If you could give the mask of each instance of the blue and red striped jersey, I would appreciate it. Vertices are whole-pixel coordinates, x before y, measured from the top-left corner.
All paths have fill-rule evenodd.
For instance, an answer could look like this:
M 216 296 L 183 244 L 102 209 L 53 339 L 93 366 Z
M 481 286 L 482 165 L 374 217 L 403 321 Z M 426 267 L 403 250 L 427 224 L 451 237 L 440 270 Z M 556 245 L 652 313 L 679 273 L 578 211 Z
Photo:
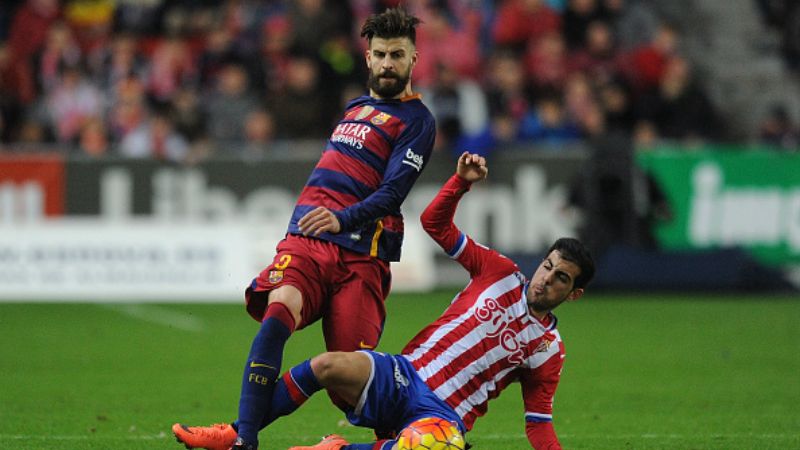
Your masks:
M 339 219 L 342 229 L 339 233 L 321 233 L 317 238 L 329 241 L 354 251 L 388 261 L 399 261 L 404 230 L 401 205 L 429 160 L 435 139 L 435 120 L 418 95 L 399 99 L 378 99 L 367 96 L 358 97 L 348 104 L 344 116 L 336 126 L 320 159 L 310 176 L 297 201 L 287 233 L 300 234 L 297 223 L 306 213 L 320 206 L 330 209 Z

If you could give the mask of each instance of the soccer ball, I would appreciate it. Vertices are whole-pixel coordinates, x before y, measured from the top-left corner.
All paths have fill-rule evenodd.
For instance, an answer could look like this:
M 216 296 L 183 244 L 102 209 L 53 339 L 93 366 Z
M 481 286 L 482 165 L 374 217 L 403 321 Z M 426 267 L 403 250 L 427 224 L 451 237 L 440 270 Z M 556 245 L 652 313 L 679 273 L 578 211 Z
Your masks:
M 433 417 L 429 417 L 415 421 L 402 430 L 398 437 L 397 445 L 399 450 L 464 450 L 465 446 L 465 442 L 463 437 L 456 426 L 451 422 L 441 418 Z

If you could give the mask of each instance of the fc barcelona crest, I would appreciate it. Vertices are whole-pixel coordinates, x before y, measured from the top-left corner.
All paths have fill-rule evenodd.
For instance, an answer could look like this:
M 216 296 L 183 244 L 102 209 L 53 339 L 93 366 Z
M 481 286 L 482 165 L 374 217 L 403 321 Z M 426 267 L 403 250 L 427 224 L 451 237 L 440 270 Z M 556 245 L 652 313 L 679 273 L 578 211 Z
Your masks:
M 375 125 L 382 125 L 386 123 L 392 116 L 384 112 L 381 112 L 373 117 L 373 118 L 369 121 Z
M 269 282 L 274 284 L 278 283 L 283 280 L 284 271 L 282 270 L 273 270 L 269 272 L 269 279 L 268 277 Z

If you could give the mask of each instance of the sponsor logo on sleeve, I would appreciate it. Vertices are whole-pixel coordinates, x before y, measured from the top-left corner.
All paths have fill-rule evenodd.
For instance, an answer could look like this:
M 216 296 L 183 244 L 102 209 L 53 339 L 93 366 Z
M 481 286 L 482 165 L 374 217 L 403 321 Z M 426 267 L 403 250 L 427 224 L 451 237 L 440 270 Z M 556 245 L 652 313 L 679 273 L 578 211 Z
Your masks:
M 420 172 L 424 163 L 423 156 L 415 153 L 413 151 L 410 147 L 405 154 L 405 158 L 402 163 L 408 165 L 414 168 L 418 172 Z

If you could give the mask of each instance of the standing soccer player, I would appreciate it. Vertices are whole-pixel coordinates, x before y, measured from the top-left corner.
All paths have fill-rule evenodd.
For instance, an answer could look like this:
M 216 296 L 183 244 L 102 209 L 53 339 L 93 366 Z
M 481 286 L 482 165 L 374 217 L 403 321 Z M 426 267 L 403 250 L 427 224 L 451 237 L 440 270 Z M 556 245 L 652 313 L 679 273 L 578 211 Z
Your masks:
M 552 311 L 564 302 L 580 299 L 595 270 L 593 260 L 585 246 L 573 238 L 561 238 L 554 242 L 529 281 L 514 262 L 495 251 L 476 243 L 457 228 L 453 221 L 458 202 L 475 181 L 483 180 L 488 172 L 483 157 L 465 152 L 459 159 L 456 174 L 450 178 L 422 215 L 423 227 L 443 249 L 470 273 L 470 282 L 453 300 L 441 316 L 415 336 L 398 356 L 367 350 L 352 352 L 328 352 L 306 361 L 286 372 L 278 383 L 272 409 L 287 414 L 295 410 L 315 392 L 324 389 L 340 396 L 350 406 L 346 410 L 348 420 L 354 425 L 400 431 L 415 420 L 426 417 L 438 417 L 451 422 L 463 433 L 471 429 L 478 418 L 488 411 L 488 403 L 513 382 L 520 382 L 525 410 L 525 432 L 533 449 L 557 450 L 561 448 L 552 424 L 552 402 L 560 377 L 565 351 Z M 363 444 L 351 444 L 339 436 L 331 435 L 312 447 L 293 447 L 289 450 L 397 450 L 396 440 L 385 440 Z
M 366 54 L 369 94 L 352 100 L 330 138 L 328 144 L 299 197 L 285 238 L 278 244 L 273 262 L 256 277 L 246 291 L 247 312 L 262 325 L 253 341 L 244 370 L 237 422 L 206 427 L 192 427 L 176 423 L 172 428 L 177 439 L 189 448 L 205 448 L 213 450 L 258 448 L 258 432 L 280 412 L 269 409 L 280 370 L 284 346 L 292 333 L 321 319 L 327 349 L 331 351 L 350 351 L 375 348 L 381 335 L 385 316 L 384 302 L 390 287 L 390 262 L 399 261 L 403 234 L 403 219 L 399 208 L 428 161 L 434 143 L 435 119 L 411 89 L 410 78 L 418 57 L 415 46 L 417 18 L 396 7 L 368 18 L 361 30 L 369 45 Z

